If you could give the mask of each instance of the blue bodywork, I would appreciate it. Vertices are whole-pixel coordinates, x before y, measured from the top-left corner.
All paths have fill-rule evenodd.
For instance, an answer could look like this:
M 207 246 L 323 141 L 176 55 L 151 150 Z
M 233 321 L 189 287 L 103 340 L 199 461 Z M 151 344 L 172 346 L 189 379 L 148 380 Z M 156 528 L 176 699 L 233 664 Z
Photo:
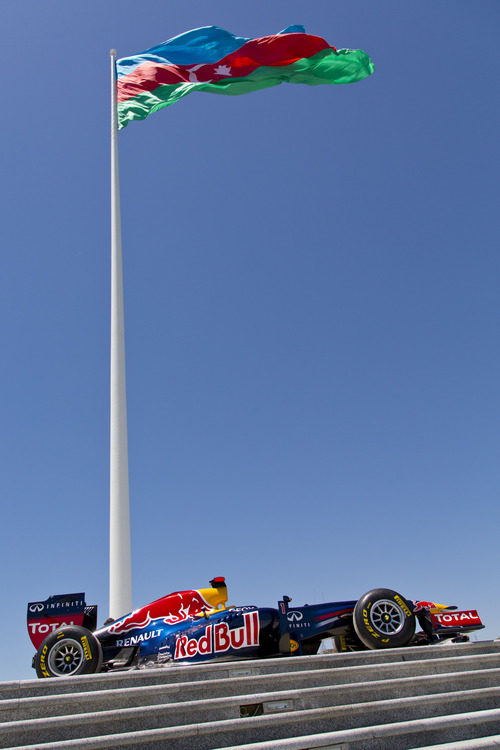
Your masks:
M 132 660 L 140 664 L 157 663 L 188 663 L 260 657 L 294 653 L 298 654 L 315 652 L 322 639 L 344 631 L 356 603 L 352 601 L 316 604 L 290 608 L 288 596 L 278 603 L 278 609 L 252 606 L 234 607 L 190 618 L 174 624 L 167 624 L 161 619 L 154 620 L 145 627 L 132 628 L 127 633 L 118 635 L 111 633 L 107 627 L 94 632 L 103 649 L 103 661 L 111 668 L 121 665 L 129 666 Z
M 284 596 L 275 608 L 248 606 L 226 608 L 227 590 L 224 577 L 211 580 L 211 588 L 175 592 L 95 629 L 98 608 L 86 606 L 84 594 L 63 595 L 28 604 L 28 631 L 37 651 L 33 662 L 39 676 L 63 676 L 67 674 L 167 664 L 182 664 L 286 655 L 316 654 L 323 639 L 334 637 L 337 650 L 354 650 L 408 645 L 412 643 L 431 643 L 483 627 L 476 610 L 461 611 L 431 602 L 406 599 L 389 589 L 378 589 L 367 593 L 361 599 L 292 606 L 290 597 Z M 66 636 L 68 645 L 62 650 L 58 646 Z M 415 618 L 423 631 L 415 634 Z

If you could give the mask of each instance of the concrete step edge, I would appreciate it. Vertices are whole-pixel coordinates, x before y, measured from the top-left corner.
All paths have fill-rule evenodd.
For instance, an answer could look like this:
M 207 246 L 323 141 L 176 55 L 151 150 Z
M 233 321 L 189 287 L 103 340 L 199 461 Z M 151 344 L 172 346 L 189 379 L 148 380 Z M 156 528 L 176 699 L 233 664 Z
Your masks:
M 211 716 L 210 720 L 179 725 L 171 725 L 169 729 L 177 729 L 189 732 L 190 727 L 199 734 L 202 730 L 210 732 L 234 729 L 236 725 L 242 731 L 250 728 L 254 730 L 267 724 L 280 723 L 285 724 L 318 720 L 346 714 L 356 716 L 367 714 L 371 711 L 381 716 L 387 711 L 421 709 L 423 713 L 428 706 L 438 703 L 440 707 L 447 703 L 447 713 L 451 715 L 462 711 L 453 712 L 453 703 L 479 701 L 493 698 L 500 703 L 500 686 L 466 691 L 462 690 L 450 692 L 375 701 L 368 701 L 331 707 L 307 708 L 298 708 L 291 711 L 266 709 L 263 715 L 249 718 L 239 718 L 239 711 L 229 718 L 217 719 Z M 124 722 L 129 718 L 133 720 L 151 712 L 175 709 L 176 713 L 182 713 L 179 704 L 168 706 L 159 706 L 152 709 L 125 709 L 109 712 L 99 712 L 27 721 L 7 722 L 0 726 L 0 739 L 5 743 L 10 742 L 9 738 L 21 734 L 40 733 L 44 731 L 70 730 L 72 726 L 80 727 L 83 720 L 88 731 L 103 735 L 98 726 L 111 722 Z M 251 704 L 262 703 L 276 704 L 274 695 L 270 701 L 261 700 L 270 694 L 250 696 Z M 197 701 L 199 710 L 209 711 L 211 701 Z M 230 705 L 239 707 L 243 705 L 237 697 Z M 15 744 L 2 744 L 1 747 L 16 747 Z M 106 733 L 110 736 L 117 735 L 115 730 Z M 188 704 L 187 708 L 192 708 L 192 704 Z M 476 711 L 483 710 L 478 706 Z
M 211 676 L 209 680 L 189 679 L 196 676 L 189 666 L 183 668 L 167 667 L 149 672 L 142 670 L 120 673 L 119 681 L 116 674 L 108 674 L 44 680 L 30 681 L 30 687 L 38 688 L 35 695 L 22 695 L 22 686 L 12 697 L 0 698 L 0 706 L 7 700 L 32 700 L 36 698 L 57 698 L 61 696 L 73 696 L 79 693 L 110 691 L 123 688 L 124 683 L 131 683 L 130 688 L 180 687 L 208 683 L 257 678 L 262 679 L 278 679 L 283 675 L 300 675 L 306 673 L 315 674 L 319 672 L 344 673 L 354 676 L 394 670 L 403 670 L 407 673 L 438 669 L 450 664 L 470 666 L 481 663 L 485 669 L 500 666 L 500 649 L 492 653 L 475 653 L 455 654 L 429 659 L 407 660 L 401 659 L 379 663 L 369 663 L 341 666 L 327 666 L 322 662 L 315 662 L 307 669 L 270 671 L 266 668 L 271 660 L 259 660 L 235 663 L 219 664 L 221 675 Z M 203 675 L 203 670 L 216 665 L 207 665 L 196 672 Z M 183 681 L 177 680 L 179 676 L 189 678 Z M 134 685 L 138 680 L 141 685 Z M 149 675 L 152 679 L 146 680 Z
M 500 709 L 488 709 L 456 714 L 380 725 L 372 725 L 358 728 L 308 735 L 286 739 L 250 743 L 228 746 L 211 745 L 212 750 L 278 750 L 283 747 L 289 750 L 302 750 L 306 747 L 310 749 L 327 745 L 347 743 L 350 749 L 356 742 L 387 738 L 398 735 L 420 734 L 434 730 L 452 730 L 465 724 L 470 724 L 476 727 L 500 720 Z M 199 736 L 198 727 L 204 729 L 203 725 L 189 725 L 189 726 L 163 728 L 70 740 L 14 746 L 18 750 L 79 750 L 103 750 L 107 748 L 119 749 L 128 747 L 145 748 L 151 743 L 181 740 L 190 736 Z
M 346 749 L 353 747 L 356 742 L 393 737 L 397 735 L 407 736 L 411 734 L 427 732 L 438 729 L 451 731 L 458 726 L 467 724 L 477 727 L 491 721 L 495 722 L 500 721 L 500 709 L 488 709 L 446 716 L 433 717 L 381 725 L 377 725 L 310 735 L 305 735 L 298 737 L 228 746 L 224 746 L 224 750 L 302 750 L 306 747 L 310 749 L 346 743 Z M 488 738 L 474 738 L 460 741 L 461 746 L 460 750 L 466 750 L 473 747 L 470 743 Z M 421 745 L 411 750 L 436 750 L 440 748 L 451 750 L 456 750 L 445 745 L 421 747 Z M 214 745 L 212 750 L 222 750 L 222 748 Z
M 419 748 L 410 748 L 407 750 L 487 750 L 500 747 L 500 734 L 474 739 L 461 740 L 431 745 L 423 746 Z
M 427 689 L 429 695 L 442 694 L 450 691 L 436 688 L 452 684 L 462 683 L 461 690 L 471 689 L 478 680 L 485 681 L 485 672 L 490 679 L 496 678 L 500 686 L 500 667 L 491 669 L 467 670 L 460 672 L 443 672 L 412 676 L 389 678 L 383 675 L 377 680 L 316 685 L 308 686 L 302 685 L 284 689 L 279 685 L 270 690 L 263 687 L 259 690 L 251 689 L 247 678 L 242 678 L 238 684 L 233 684 L 234 689 L 230 695 L 217 696 L 208 698 L 192 697 L 186 700 L 168 700 L 168 686 L 142 686 L 138 688 L 124 688 L 111 691 L 82 692 L 69 696 L 64 694 L 55 698 L 50 696 L 0 702 L 0 730 L 4 723 L 20 721 L 24 724 L 30 721 L 39 721 L 40 717 L 27 715 L 30 709 L 33 713 L 37 709 L 44 714 L 43 720 L 76 718 L 89 713 L 89 706 L 96 702 L 107 705 L 101 710 L 90 709 L 92 713 L 115 713 L 118 707 L 123 706 L 124 699 L 138 699 L 158 696 L 165 697 L 166 701 L 155 703 L 145 702 L 123 707 L 118 710 L 153 710 L 168 706 L 175 707 L 180 710 L 192 705 L 195 710 L 200 703 L 217 707 L 236 702 L 240 703 L 261 702 L 272 700 L 287 700 L 298 694 L 302 699 L 327 692 L 333 695 L 339 693 L 352 695 L 349 702 L 356 702 L 356 694 L 372 690 L 387 699 L 392 690 L 398 695 L 402 687 L 409 685 L 409 689 L 414 687 Z M 4 718 L 11 713 L 24 711 L 24 716 L 15 718 Z M 201 691 L 207 687 L 201 683 L 188 683 Z M 58 703 L 60 711 L 55 714 L 49 714 L 54 705 Z M 65 706 L 70 706 L 73 710 L 69 713 L 61 713 Z M 317 679 L 318 672 L 310 672 L 310 680 Z M 248 692 L 238 692 L 238 687 L 248 688 Z M 81 710 L 75 711 L 75 703 L 80 704 Z M 213 695 L 214 680 L 209 685 Z M 118 705 L 113 707 L 109 704 L 114 702 Z M 226 681 L 221 681 L 222 686 L 226 686 Z M 422 694 L 417 692 L 414 698 Z M 472 683 L 469 687 L 464 682 Z M 261 701 L 254 700 L 260 696 Z
M 377 651 L 366 651 L 346 654 L 324 653 L 313 656 L 290 657 L 224 662 L 201 665 L 179 665 L 149 670 L 137 670 L 75 677 L 66 679 L 37 680 L 38 679 L 0 683 L 0 699 L 6 694 L 13 698 L 24 692 L 52 694 L 72 693 L 89 685 L 94 690 L 105 689 L 114 683 L 122 684 L 124 680 L 141 683 L 152 684 L 175 681 L 178 677 L 183 678 L 189 671 L 190 681 L 206 681 L 219 677 L 232 680 L 236 673 L 255 674 L 279 673 L 285 671 L 300 671 L 310 668 L 342 668 L 368 664 L 372 665 L 403 662 L 407 663 L 441 659 L 450 656 L 464 657 L 468 655 L 481 654 L 500 655 L 500 642 L 490 641 L 482 641 L 466 644 L 460 644 L 428 646 L 417 646 Z

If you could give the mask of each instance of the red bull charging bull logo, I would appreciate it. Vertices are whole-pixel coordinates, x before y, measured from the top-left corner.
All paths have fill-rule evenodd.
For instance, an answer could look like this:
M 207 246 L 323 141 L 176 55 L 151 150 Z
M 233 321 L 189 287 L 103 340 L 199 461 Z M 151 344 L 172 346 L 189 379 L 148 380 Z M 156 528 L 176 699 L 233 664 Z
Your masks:
M 173 593 L 157 600 L 133 612 L 109 626 L 109 632 L 115 634 L 121 634 L 137 628 L 146 628 L 152 621 L 161 620 L 168 625 L 173 625 L 193 617 L 201 612 L 213 609 L 213 605 L 204 598 L 198 590 L 192 590 Z
M 416 613 L 423 610 L 424 609 L 432 609 L 440 606 L 435 603 L 428 601 L 419 601 L 413 600 L 413 602 L 412 602 L 414 606 L 413 612 Z

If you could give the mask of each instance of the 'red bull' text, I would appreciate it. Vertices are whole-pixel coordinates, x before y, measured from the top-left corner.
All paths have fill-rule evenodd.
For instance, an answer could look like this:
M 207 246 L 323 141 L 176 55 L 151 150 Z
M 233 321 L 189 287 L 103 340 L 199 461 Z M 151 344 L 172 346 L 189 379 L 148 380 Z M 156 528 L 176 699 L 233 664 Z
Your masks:
M 232 629 L 226 622 L 215 623 L 206 626 L 201 636 L 197 638 L 190 638 L 186 636 L 180 636 L 176 640 L 174 659 L 181 659 L 190 658 L 200 655 L 220 654 L 231 649 L 237 650 L 251 646 L 259 646 L 259 616 L 257 610 L 243 615 L 244 626 Z

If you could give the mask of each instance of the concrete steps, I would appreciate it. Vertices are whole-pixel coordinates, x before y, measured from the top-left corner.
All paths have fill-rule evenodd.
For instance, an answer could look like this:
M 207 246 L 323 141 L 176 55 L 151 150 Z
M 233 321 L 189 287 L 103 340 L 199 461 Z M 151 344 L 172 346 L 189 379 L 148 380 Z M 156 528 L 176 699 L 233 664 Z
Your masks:
M 217 748 L 332 748 L 338 750 L 392 748 L 401 750 L 451 741 L 476 740 L 499 734 L 500 726 L 500 644 L 495 642 L 480 643 L 313 656 L 224 663 L 201 666 L 194 665 L 62 679 L 38 680 L 0 684 L 0 748 L 39 748 L 43 750 L 67 748 L 156 748 L 205 750 Z

